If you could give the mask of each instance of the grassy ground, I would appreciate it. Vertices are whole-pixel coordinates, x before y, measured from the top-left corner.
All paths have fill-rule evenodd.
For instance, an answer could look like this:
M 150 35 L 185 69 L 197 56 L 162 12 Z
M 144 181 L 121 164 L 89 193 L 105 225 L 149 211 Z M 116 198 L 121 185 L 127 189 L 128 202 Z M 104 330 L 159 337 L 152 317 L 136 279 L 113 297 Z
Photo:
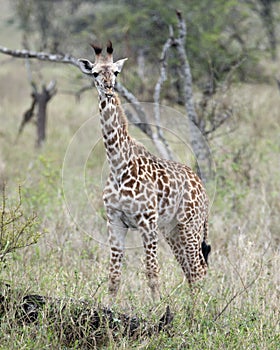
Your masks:
M 182 272 L 165 243 L 161 240 L 159 254 L 163 300 L 160 305 L 153 305 L 145 279 L 141 242 L 135 231 L 129 234 L 121 288 L 116 309 L 139 314 L 148 319 L 158 318 L 168 303 L 175 315 L 171 332 L 137 340 L 110 340 L 103 349 L 280 349 L 279 304 L 280 291 L 279 222 L 279 175 L 280 127 L 279 122 L 280 94 L 273 82 L 265 84 L 241 84 L 232 88 L 228 95 L 235 108 L 234 118 L 221 131 L 221 136 L 212 140 L 210 146 L 216 166 L 216 185 L 208 184 L 216 189 L 210 215 L 210 238 L 212 246 L 209 274 L 193 295 L 184 281 Z M 94 299 L 106 304 L 108 300 L 107 287 L 108 248 L 106 244 L 106 233 L 101 196 L 103 177 L 104 152 L 100 143 L 90 152 L 85 171 L 87 197 L 91 206 L 89 210 L 80 187 L 75 187 L 77 179 L 73 176 L 66 185 L 73 207 L 78 213 L 70 215 L 64 199 L 65 191 L 62 181 L 62 169 L 68 145 L 78 129 L 89 117 L 97 114 L 96 95 L 91 92 L 84 94 L 80 104 L 71 96 L 60 93 L 51 101 L 48 113 L 48 141 L 41 150 L 35 150 L 35 125 L 28 124 L 19 140 L 15 142 L 18 127 L 23 113 L 30 105 L 30 90 L 23 61 L 9 60 L 2 55 L 0 69 L 0 176 L 7 184 L 7 194 L 11 201 L 16 200 L 18 184 L 22 186 L 24 210 L 28 216 L 33 210 L 37 212 L 42 230 L 46 230 L 37 245 L 18 251 L 10 256 L 6 268 L 1 271 L 1 279 L 20 290 L 52 296 Z M 34 349 L 63 348 L 58 337 L 42 326 L 18 326 L 7 316 L 0 321 L 0 349 Z M 59 82 L 58 89 L 76 89 L 86 81 L 76 79 L 78 74 L 74 68 L 40 63 L 46 80 L 56 78 Z M 74 174 L 79 164 L 79 148 L 70 164 Z M 99 125 L 92 123 L 89 132 L 98 140 Z M 275 67 L 267 67 L 270 75 Z M 10 38 L 4 45 L 13 44 Z M 235 131 L 227 132 L 233 126 Z

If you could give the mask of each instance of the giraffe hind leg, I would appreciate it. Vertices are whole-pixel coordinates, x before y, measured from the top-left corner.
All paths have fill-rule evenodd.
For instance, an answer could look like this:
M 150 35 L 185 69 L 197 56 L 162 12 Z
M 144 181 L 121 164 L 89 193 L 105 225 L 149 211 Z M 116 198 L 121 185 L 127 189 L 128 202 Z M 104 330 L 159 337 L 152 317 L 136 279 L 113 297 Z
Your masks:
M 210 251 L 209 247 L 204 241 L 203 249 L 200 243 L 200 235 L 188 229 L 187 225 L 182 225 L 178 224 L 170 233 L 165 236 L 166 240 L 170 246 L 174 255 L 176 259 L 180 265 L 184 273 L 187 278 L 189 283 L 192 283 L 199 280 L 204 277 L 207 271 L 207 264 L 205 258 L 206 255 L 206 259 Z

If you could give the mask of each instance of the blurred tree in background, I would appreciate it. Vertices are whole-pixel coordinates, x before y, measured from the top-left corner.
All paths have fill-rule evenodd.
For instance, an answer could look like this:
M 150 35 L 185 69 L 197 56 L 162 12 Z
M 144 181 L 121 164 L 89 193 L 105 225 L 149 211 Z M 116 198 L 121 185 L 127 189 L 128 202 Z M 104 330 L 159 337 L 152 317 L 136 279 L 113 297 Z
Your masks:
M 179 9 L 186 20 L 188 33 L 186 41 L 186 46 L 192 70 L 194 81 L 204 84 L 210 81 L 215 84 L 223 79 L 233 67 L 238 66 L 236 70 L 238 79 L 255 79 L 259 74 L 256 66 L 259 50 L 272 50 L 272 57 L 275 58 L 277 41 L 275 27 L 276 21 L 279 17 L 279 0 L 206 0 L 200 1 L 190 0 L 186 2 L 175 0 L 169 3 L 162 0 L 120 0 L 116 1 L 82 0 L 13 0 L 16 18 L 24 34 L 25 45 L 30 48 L 38 50 L 48 50 L 54 52 L 70 52 L 75 55 L 81 55 L 90 41 L 106 42 L 110 38 L 118 48 L 117 52 L 129 57 L 135 67 L 140 79 L 144 79 L 158 65 L 161 48 L 169 34 L 169 26 L 176 23 L 175 9 Z M 174 61 L 171 70 L 176 68 L 178 62 Z

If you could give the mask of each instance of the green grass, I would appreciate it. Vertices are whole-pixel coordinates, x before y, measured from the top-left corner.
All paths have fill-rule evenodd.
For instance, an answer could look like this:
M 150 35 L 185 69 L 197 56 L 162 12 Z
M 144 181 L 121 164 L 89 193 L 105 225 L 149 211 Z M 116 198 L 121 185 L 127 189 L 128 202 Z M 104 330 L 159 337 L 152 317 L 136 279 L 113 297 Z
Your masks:
M 210 239 L 212 246 L 209 274 L 197 290 L 192 294 L 183 278 L 182 272 L 164 241 L 160 241 L 159 258 L 161 269 L 161 286 L 164 301 L 159 305 L 153 305 L 146 282 L 141 241 L 135 232 L 129 233 L 122 282 L 116 308 L 141 315 L 151 320 L 158 319 L 168 303 L 174 315 L 173 325 L 168 332 L 135 340 L 129 339 L 109 340 L 103 349 L 279 349 L 280 340 L 279 317 L 280 278 L 279 235 L 279 171 L 280 131 L 279 118 L 280 96 L 274 84 L 243 84 L 233 87 L 227 94 L 235 108 L 234 118 L 231 123 L 238 127 L 228 134 L 229 123 L 221 130 L 222 136 L 212 141 L 210 145 L 216 165 L 216 190 L 210 215 Z M 96 94 L 92 92 L 84 94 L 80 103 L 76 103 L 74 97 L 58 93 L 51 102 L 48 112 L 48 140 L 41 150 L 35 150 L 35 125 L 29 124 L 16 144 L 15 139 L 22 115 L 30 103 L 30 91 L 23 61 L 17 60 L 0 65 L 0 180 L 7 183 L 7 194 L 12 201 L 17 199 L 18 183 L 22 185 L 23 203 L 26 216 L 36 211 L 40 220 L 41 229 L 47 230 L 36 245 L 11 254 L 5 268 L 1 272 L 1 279 L 10 284 L 13 288 L 28 292 L 52 296 L 94 299 L 105 304 L 109 301 L 107 293 L 108 247 L 98 241 L 106 242 L 106 224 L 103 218 L 104 211 L 101 198 L 104 151 L 100 145 L 91 153 L 86 168 L 86 184 L 92 208 L 85 204 L 78 179 L 73 178 L 72 199 L 79 208 L 79 218 L 69 215 L 64 197 L 61 174 L 66 151 L 72 137 L 79 127 L 90 117 L 98 113 Z M 46 327 L 46 321 L 42 318 L 40 327 L 34 325 L 22 326 L 16 323 L 12 312 L 1 319 L 0 330 L 0 349 L 35 349 L 62 348 L 59 337 Z M 83 84 L 84 80 L 75 80 L 77 73 L 73 68 L 40 63 L 46 80 L 59 77 L 58 89 L 74 89 Z M 91 131 L 94 136 L 100 128 L 97 123 Z M 77 165 L 80 156 L 77 151 Z

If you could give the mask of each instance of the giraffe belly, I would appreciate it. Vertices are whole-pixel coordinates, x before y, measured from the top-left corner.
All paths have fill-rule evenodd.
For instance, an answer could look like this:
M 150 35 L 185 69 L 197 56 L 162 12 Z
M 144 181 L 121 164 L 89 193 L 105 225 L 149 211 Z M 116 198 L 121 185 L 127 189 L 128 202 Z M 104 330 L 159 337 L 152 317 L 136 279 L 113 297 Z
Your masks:
M 138 226 L 139 224 L 134 216 L 128 215 L 124 213 L 122 213 L 121 218 L 122 222 L 129 228 L 133 230 L 137 230 L 139 226 Z
M 137 229 L 145 220 L 149 220 L 148 217 L 157 217 L 158 226 L 164 228 L 175 221 L 182 195 L 182 191 L 176 191 L 172 188 L 169 188 L 168 194 L 164 189 L 161 192 L 150 183 L 146 184 L 141 183 L 137 193 L 131 191 L 129 187 L 122 184 L 121 186 L 117 187 L 108 181 L 107 185 L 104 190 L 103 195 L 104 203 L 107 209 L 116 213 L 116 214 L 127 227 L 133 229 Z
M 170 225 L 173 225 L 175 221 L 177 222 L 176 218 L 178 210 L 179 203 L 176 203 L 175 198 L 164 205 L 160 202 L 155 201 L 151 200 L 149 203 L 144 203 L 140 201 L 129 199 L 125 197 L 120 200 L 119 204 L 121 204 L 120 208 L 122 212 L 122 220 L 128 227 L 133 229 L 137 229 L 141 224 L 143 217 L 153 216 L 157 217 L 157 221 L 159 228 L 166 227 Z
M 118 217 L 119 215 L 121 220 L 129 229 L 138 229 L 142 224 L 149 216 L 157 217 L 158 225 L 160 227 L 164 227 L 174 221 L 176 217 L 177 211 L 178 206 L 171 202 L 168 206 L 166 206 L 159 208 L 155 199 L 154 202 L 151 197 L 149 202 L 143 202 L 134 198 L 129 198 L 125 196 L 119 196 L 112 197 L 111 195 L 109 200 L 105 202 L 106 207 L 112 212 L 113 210 Z
M 165 227 L 165 226 L 170 224 L 176 221 L 176 214 L 177 216 L 178 206 L 175 204 L 171 206 L 170 205 L 165 207 L 161 208 L 158 209 L 158 226 L 161 228 Z
M 137 230 L 142 223 L 142 217 L 149 213 L 149 211 L 145 212 L 133 213 L 122 212 L 121 217 L 122 222 L 129 228 L 133 230 Z M 168 229 L 168 227 L 172 227 L 176 225 L 177 223 L 176 216 L 176 212 L 172 215 L 158 216 L 157 222 L 160 229 Z

